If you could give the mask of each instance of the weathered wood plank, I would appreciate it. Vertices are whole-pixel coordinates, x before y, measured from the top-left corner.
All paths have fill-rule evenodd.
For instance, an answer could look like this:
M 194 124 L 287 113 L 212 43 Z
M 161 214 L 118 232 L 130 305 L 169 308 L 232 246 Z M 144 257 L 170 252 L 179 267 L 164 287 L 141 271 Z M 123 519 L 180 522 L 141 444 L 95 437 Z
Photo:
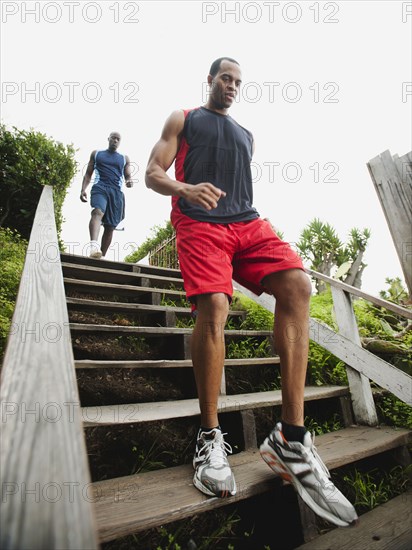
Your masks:
M 166 268 L 139 263 L 135 264 L 126 262 L 118 261 L 95 259 L 90 258 L 87 256 L 83 256 L 67 253 L 61 253 L 61 257 L 62 261 L 82 265 L 86 265 L 98 267 L 106 266 L 111 269 L 140 273 L 145 273 L 170 277 L 181 277 L 180 269 Z
M 81 411 L 84 427 L 118 424 L 128 424 L 194 416 L 199 415 L 199 405 L 198 398 L 173 401 L 162 401 L 150 403 L 138 403 L 118 405 L 83 407 Z M 218 413 L 236 412 L 249 409 L 281 405 L 281 390 L 272 391 L 231 395 L 220 395 L 218 401 Z M 348 393 L 347 387 L 339 386 L 324 386 L 320 387 L 305 387 L 305 401 L 310 401 L 342 396 Z
M 38 206 L 29 243 L 3 366 L 1 391 L 2 411 L 1 481 L 2 489 L 1 546 L 5 549 L 91 549 L 97 547 L 94 519 L 90 501 L 83 497 L 90 482 L 83 432 L 78 407 L 73 406 L 79 402 L 68 324 L 68 319 L 54 216 L 52 188 L 45 186 Z
M 329 327 L 311 318 L 310 323 L 310 333 L 311 339 L 329 351 L 334 355 L 368 378 L 372 380 L 382 387 L 388 390 L 409 405 L 412 405 L 412 377 L 398 369 L 394 366 L 364 349 L 354 344 L 342 335 L 335 332 Z
M 164 295 L 170 298 L 185 298 L 185 292 L 177 290 L 160 289 L 149 287 L 138 286 L 99 282 L 68 278 L 64 277 L 64 284 L 69 287 L 87 292 L 102 293 L 139 295 L 140 294 L 153 294 Z
M 412 239 L 411 235 L 412 217 L 412 210 L 410 205 L 412 190 L 412 183 L 407 179 L 403 182 L 389 151 L 387 150 L 369 161 L 367 165 L 379 199 L 398 255 L 409 291 L 412 296 Z
M 353 343 L 347 338 L 341 334 L 337 333 L 327 326 L 313 318 L 310 318 L 310 330 L 309 335 L 311 340 L 317 343 L 350 366 L 362 374 L 375 382 L 383 388 L 387 389 L 407 404 L 412 405 L 412 377 L 392 365 Z M 258 297 L 251 292 L 245 289 L 245 293 L 253 299 L 254 299 L 269 311 L 274 311 L 274 298 L 265 293 Z
M 349 529 L 335 529 L 324 535 L 310 542 L 299 547 L 299 550 L 354 550 L 358 549 L 367 550 L 409 550 L 412 546 L 412 491 L 409 491 L 361 516 L 359 525 Z
M 408 319 L 412 319 L 412 310 L 387 301 L 378 297 L 373 296 L 357 288 L 342 282 L 307 268 L 305 271 L 310 275 L 328 283 L 333 287 L 347 292 L 353 295 L 364 299 L 376 305 L 384 308 Z
M 276 488 L 281 480 L 266 466 L 257 449 L 240 453 L 229 458 L 236 479 L 238 490 L 235 496 L 223 499 L 207 497 L 192 486 L 193 469 L 190 465 L 98 482 L 93 484 L 96 511 L 99 535 L 102 542 L 182 519 L 186 517 L 233 503 Z M 387 428 L 355 427 L 317 437 L 316 446 L 329 469 L 337 468 L 349 463 L 407 444 L 410 439 L 410 431 Z
M 354 415 L 357 423 L 373 426 L 378 423 L 378 419 L 375 406 L 369 379 L 349 366 L 346 368 L 351 396 Z M 332 286 L 332 294 L 335 314 L 340 333 L 361 348 L 361 343 L 358 328 L 351 301 L 351 296 L 342 290 Z
M 140 281 L 144 278 L 149 282 L 148 286 L 152 287 L 167 288 L 172 285 L 183 289 L 183 280 L 180 278 L 174 278 L 144 273 L 128 272 L 115 269 L 108 269 L 105 265 L 98 267 L 66 263 L 62 264 L 64 276 L 69 278 L 90 279 L 96 281 L 117 283 L 124 284 L 130 284 L 139 286 L 143 286 Z
M 141 312 L 148 313 L 146 314 L 155 313 L 167 312 L 171 311 L 180 315 L 191 315 L 191 309 L 189 308 L 144 304 L 121 302 L 94 300 L 82 298 L 77 298 L 67 297 L 67 303 L 69 308 L 78 309 L 76 308 L 110 311 L 127 313 L 131 314 Z M 242 310 L 229 310 L 229 317 L 241 317 L 245 316 L 246 312 Z
M 393 162 L 395 163 L 397 170 L 399 174 L 399 177 L 403 184 L 412 184 L 412 158 L 411 160 L 412 155 L 407 154 L 401 157 L 395 154 L 393 157 Z M 409 201 L 410 208 L 412 209 L 412 195 L 405 198 Z
M 143 369 L 148 368 L 187 368 L 192 367 L 192 360 L 188 359 L 184 359 L 182 360 L 158 360 L 124 361 L 94 360 L 75 360 L 75 368 L 80 369 L 109 368 L 139 368 Z M 274 357 L 262 358 L 238 359 L 225 359 L 225 367 L 240 366 L 247 366 L 272 365 L 279 364 L 279 357 L 275 356 Z
M 102 332 L 110 332 L 145 334 L 151 336 L 156 336 L 191 335 L 194 329 L 190 328 L 160 327 L 130 326 L 110 325 L 70 323 L 70 330 L 74 332 L 91 332 L 95 333 Z M 229 329 L 231 330 L 223 330 L 225 336 L 241 336 L 248 337 L 265 336 L 267 337 L 272 335 L 272 331 L 248 330 Z

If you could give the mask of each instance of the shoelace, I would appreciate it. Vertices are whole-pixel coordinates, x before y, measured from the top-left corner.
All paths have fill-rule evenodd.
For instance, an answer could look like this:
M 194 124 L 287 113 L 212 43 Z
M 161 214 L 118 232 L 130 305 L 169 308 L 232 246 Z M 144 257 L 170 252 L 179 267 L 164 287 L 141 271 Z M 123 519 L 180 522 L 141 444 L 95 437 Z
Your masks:
M 209 440 L 204 440 L 204 444 L 198 451 L 198 455 L 195 459 L 195 463 L 203 460 L 203 457 L 205 457 L 213 467 L 218 467 L 226 464 L 227 460 L 227 453 L 232 454 L 232 449 L 230 445 L 225 441 L 223 437 L 226 433 L 216 434 L 214 438 Z

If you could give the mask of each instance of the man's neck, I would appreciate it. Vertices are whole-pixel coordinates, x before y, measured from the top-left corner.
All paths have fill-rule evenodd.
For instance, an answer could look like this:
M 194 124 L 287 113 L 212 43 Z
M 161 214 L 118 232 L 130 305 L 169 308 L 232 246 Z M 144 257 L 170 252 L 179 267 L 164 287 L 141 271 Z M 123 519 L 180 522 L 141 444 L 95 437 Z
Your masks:
M 226 108 L 218 108 L 213 104 L 209 103 L 211 102 L 209 101 L 203 106 L 207 109 L 222 115 L 228 116 L 228 109 Z

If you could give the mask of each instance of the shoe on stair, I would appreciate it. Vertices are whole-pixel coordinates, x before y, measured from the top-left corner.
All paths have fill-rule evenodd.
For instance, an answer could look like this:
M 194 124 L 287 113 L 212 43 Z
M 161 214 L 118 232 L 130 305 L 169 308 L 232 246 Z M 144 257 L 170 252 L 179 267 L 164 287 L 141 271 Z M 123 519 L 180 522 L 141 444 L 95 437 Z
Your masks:
M 270 467 L 274 471 L 285 481 L 292 483 L 304 502 L 319 516 L 340 527 L 348 526 L 355 523 L 358 517 L 353 506 L 335 486 L 330 478 L 330 474 L 317 452 L 310 433 L 305 433 L 303 443 L 292 441 L 288 443 L 282 432 L 282 424 L 278 423 L 260 447 L 260 454 Z
M 205 494 L 209 496 L 225 497 L 236 494 L 236 483 L 227 458 L 227 454 L 232 452 L 231 446 L 224 440 L 224 435 L 220 429 L 215 428 L 208 431 L 203 431 L 199 430 L 193 464 L 195 471 L 193 482 L 196 487 Z

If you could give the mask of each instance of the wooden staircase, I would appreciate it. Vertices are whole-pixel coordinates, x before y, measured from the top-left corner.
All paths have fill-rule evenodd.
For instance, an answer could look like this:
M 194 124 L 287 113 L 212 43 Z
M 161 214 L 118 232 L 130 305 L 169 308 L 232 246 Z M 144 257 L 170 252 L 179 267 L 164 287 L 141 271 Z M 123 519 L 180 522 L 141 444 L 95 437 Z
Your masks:
M 227 499 L 207 498 L 193 487 L 191 461 L 199 419 L 190 355 L 190 312 L 182 300 L 184 296 L 180 274 L 175 270 L 99 260 L 59 253 L 51 186 L 45 186 L 36 212 L 3 363 L 1 391 L 2 443 L 0 450 L 2 499 L 0 546 L 6 550 L 35 549 L 96 550 L 102 543 L 233 504 L 255 508 L 256 517 L 264 515 L 271 534 L 282 531 L 286 492 L 293 496 L 297 517 L 291 529 L 299 532 L 294 548 L 314 537 L 314 517 L 289 486 L 285 488 L 259 456 L 258 446 L 279 416 L 280 391 L 256 386 L 251 391 L 237 384 L 238 374 L 247 370 L 261 381 L 274 380 L 279 360 L 271 349 L 271 332 L 242 330 L 243 311 L 233 311 L 222 335 L 230 346 L 251 337 L 271 351 L 268 356 L 226 360 L 219 404 L 221 425 L 228 431 L 227 439 L 236 452 L 229 458 L 237 480 L 238 494 Z M 366 459 L 378 462 L 381 453 L 394 452 L 404 464 L 411 461 L 406 446 L 412 440 L 409 430 L 379 427 L 369 379 L 404 402 L 412 405 L 412 377 L 361 347 L 350 296 L 355 295 L 411 320 L 412 312 L 320 274 L 311 272 L 331 285 L 339 332 L 311 319 L 310 338 L 347 364 L 349 387 L 306 387 L 305 401 L 309 411 L 324 408 L 329 412 L 341 406 L 344 429 L 318 437 L 315 442 L 327 466 L 332 470 Z M 191 446 L 178 465 L 131 475 L 112 465 L 103 476 L 93 468 L 94 448 L 90 448 L 91 434 L 103 441 L 108 431 L 123 430 L 132 436 L 151 430 L 151 438 L 161 424 L 178 427 Z M 360 528 L 344 530 L 334 539 L 352 547 L 394 549 L 411 547 L 412 531 L 405 514 L 405 525 L 399 526 L 400 509 L 411 497 L 388 504 L 383 512 L 373 510 Z M 116 392 L 98 392 L 97 383 L 105 372 L 106 386 L 115 376 L 124 374 L 124 385 Z M 149 378 L 152 392 L 150 398 L 128 399 L 125 395 L 136 396 L 138 387 L 126 373 L 135 373 L 142 387 Z M 128 354 L 113 356 L 119 340 L 135 342 Z M 340 548 L 327 538 L 323 547 L 320 539 L 313 540 L 311 548 Z M 273 312 L 271 297 L 262 295 L 261 305 Z M 272 499 L 266 507 L 255 506 L 256 499 Z M 173 392 L 160 381 L 176 382 Z M 371 524 L 381 526 L 371 540 Z M 105 344 L 103 354 L 96 343 Z M 391 531 L 391 519 L 397 527 Z M 270 547 L 279 548 L 278 541 Z
M 62 254 L 62 264 L 70 319 L 78 312 L 95 312 L 133 314 L 138 321 L 132 326 L 70 322 L 70 328 L 73 342 L 87 335 L 99 338 L 122 334 L 143 337 L 150 347 L 158 351 L 155 359 L 117 360 L 85 357 L 75 348 L 75 365 L 77 370 L 86 369 L 97 373 L 99 369 L 149 369 L 161 373 L 169 369 L 183 369 L 191 378 L 190 341 L 192 328 L 176 328 L 177 320 L 191 315 L 188 307 L 162 305 L 163 299 L 180 301 L 185 297 L 179 271 L 148 266 L 109 262 Z M 208 498 L 192 486 L 193 468 L 188 464 L 94 482 L 93 493 L 99 541 L 105 542 L 172 522 L 267 492 L 279 490 L 281 482 L 260 458 L 256 436 L 255 413 L 262 408 L 271 408 L 281 405 L 280 390 L 232 394 L 228 393 L 223 376 L 219 406 L 221 423 L 225 428 L 225 414 L 236 413 L 244 439 L 236 442 L 238 451 L 229 458 L 237 481 L 238 491 L 236 496 L 225 499 Z M 317 437 L 316 444 L 327 466 L 332 470 L 381 453 L 407 445 L 410 435 L 407 430 L 350 425 L 351 417 L 346 414 L 347 427 L 340 431 Z M 150 402 L 98 404 L 82 406 L 81 413 L 85 430 L 98 426 L 130 425 L 184 418 L 192 418 L 194 432 L 199 424 L 199 411 L 197 398 L 193 396 L 184 399 Z M 349 387 L 334 386 L 306 387 L 305 398 L 306 403 L 328 399 L 347 402 Z M 277 367 L 280 358 L 274 355 L 266 358 L 226 359 L 224 370 L 240 368 L 255 369 L 263 365 Z M 271 331 L 254 331 L 231 328 L 224 331 L 225 342 L 253 337 L 271 340 Z M 244 318 L 245 312 L 232 310 L 229 317 L 236 323 Z M 312 516 L 304 504 L 300 503 L 303 518 Z

